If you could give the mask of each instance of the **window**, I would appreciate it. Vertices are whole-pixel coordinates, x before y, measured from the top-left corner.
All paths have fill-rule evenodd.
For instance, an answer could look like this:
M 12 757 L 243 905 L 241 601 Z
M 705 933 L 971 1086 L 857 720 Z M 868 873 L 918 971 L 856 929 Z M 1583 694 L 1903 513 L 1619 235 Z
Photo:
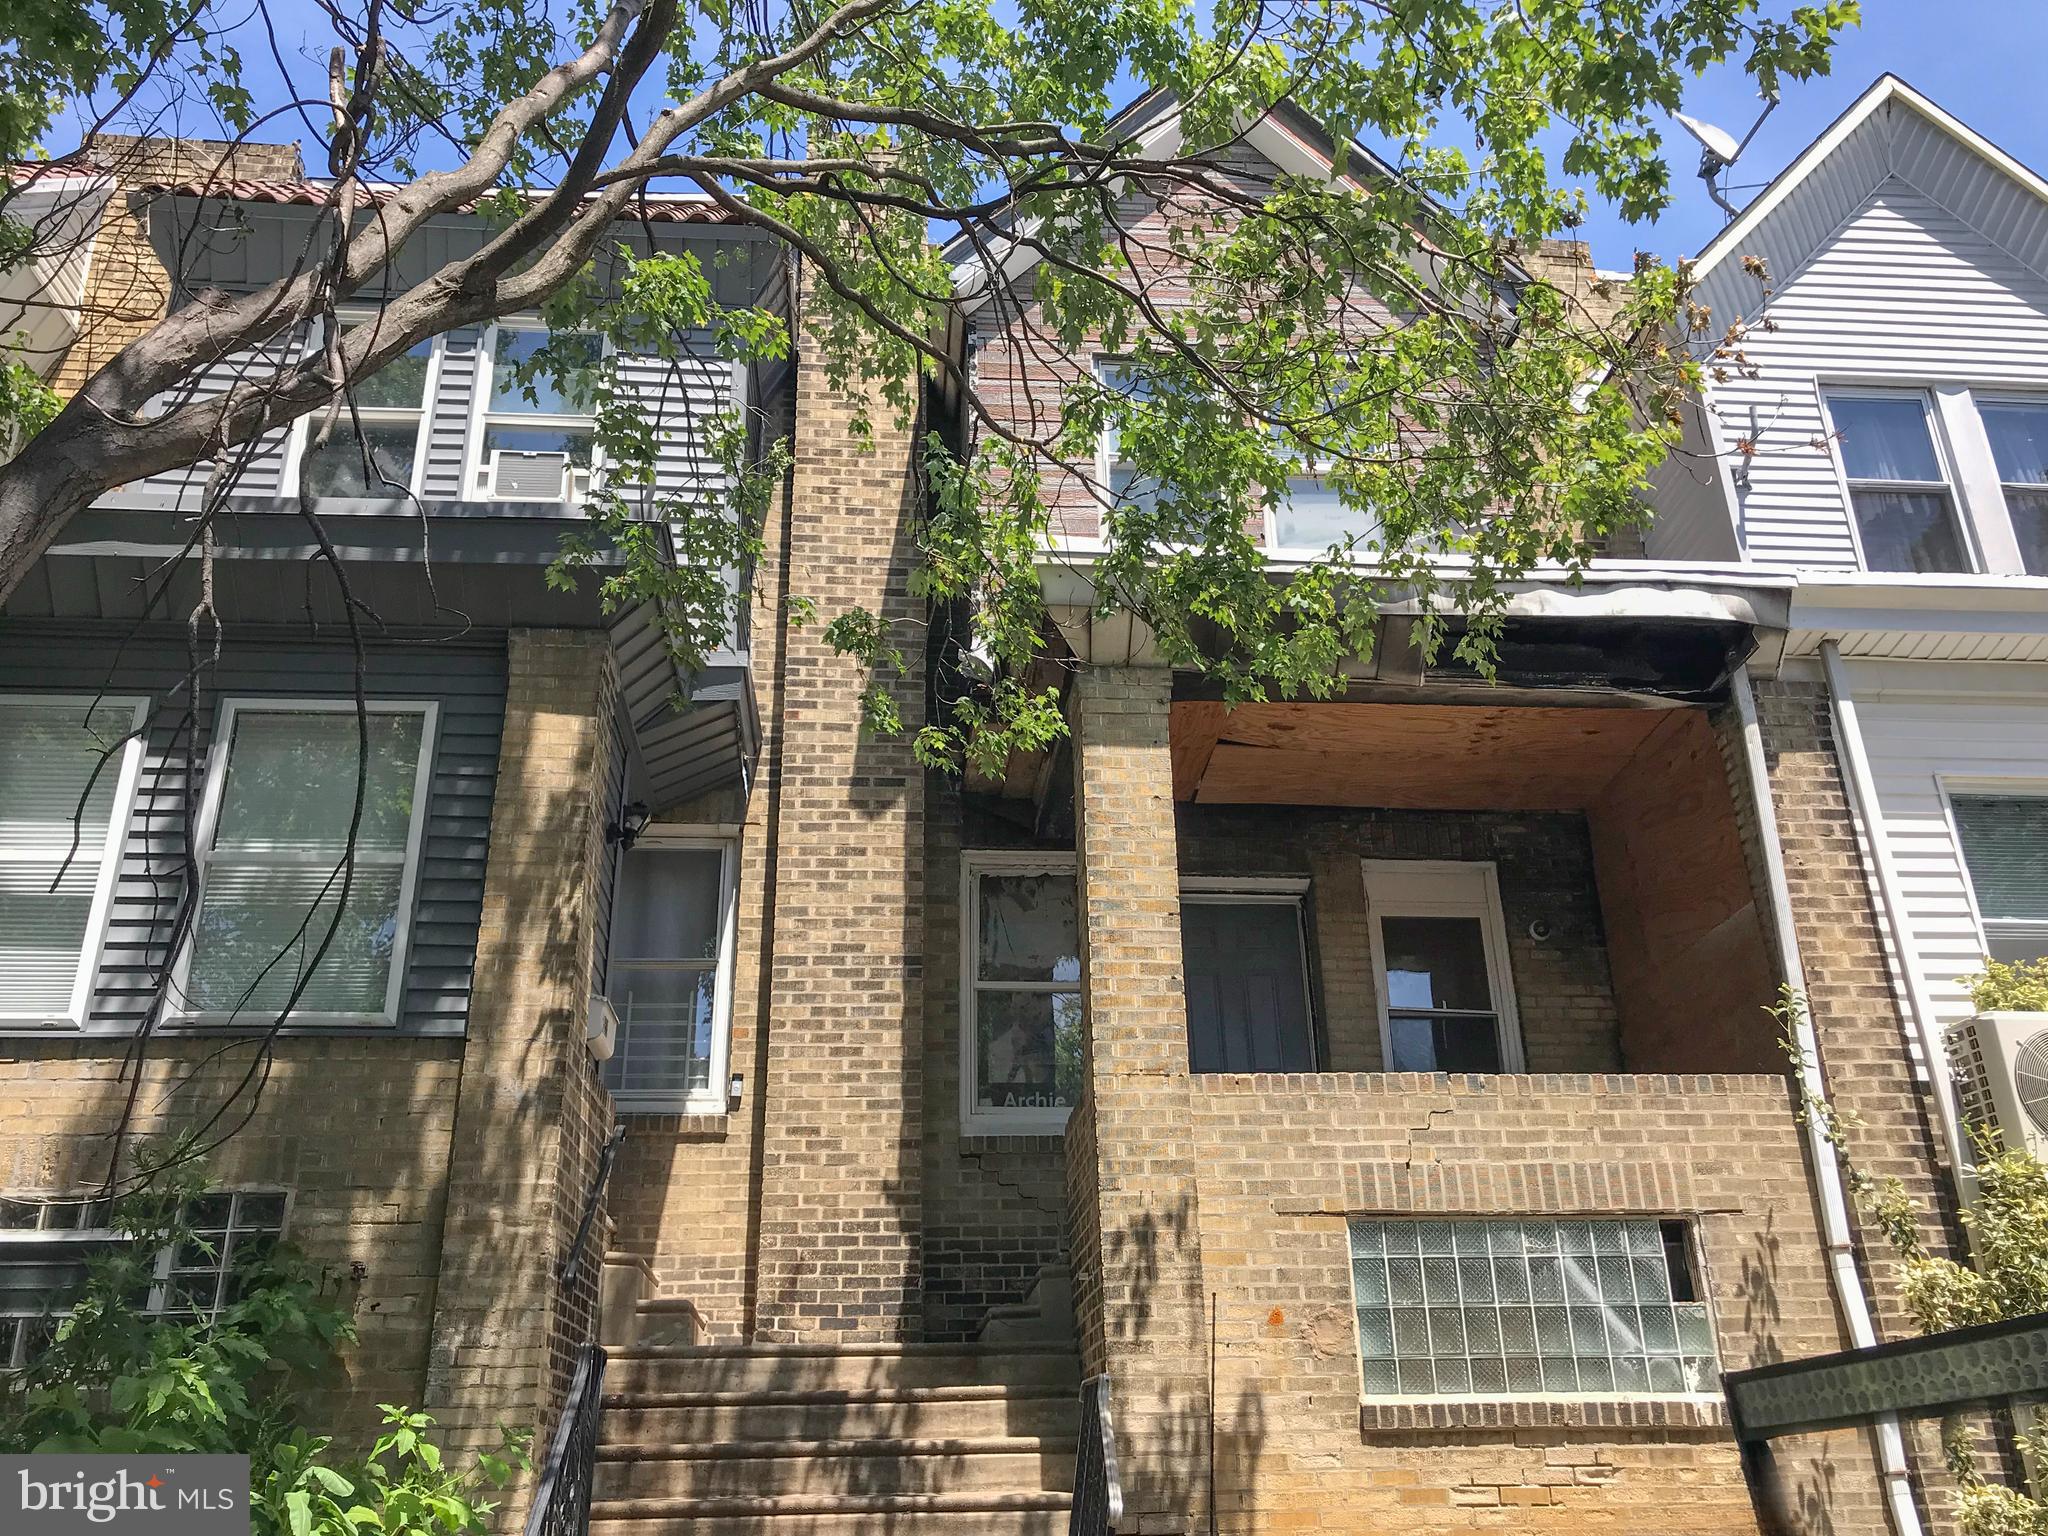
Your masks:
M 324 445 L 315 446 L 324 412 L 310 418 L 299 471 L 301 496 L 388 497 L 408 495 L 412 489 L 424 420 L 433 341 L 422 342 L 353 386 L 353 415 L 344 399 Z
M 1933 436 L 1927 399 L 1919 394 L 1870 395 L 1830 393 L 1827 402 L 1833 430 L 1838 439 L 1866 568 L 1873 571 L 1964 572 L 1971 568 L 1958 521 L 1953 493 Z
M 353 701 L 224 701 L 199 833 L 201 896 L 177 985 L 189 1014 L 244 1017 L 258 1023 L 282 1010 L 304 976 L 293 1013 L 303 1021 L 392 1022 L 396 1021 L 429 782 L 436 708 L 433 704 L 374 701 L 369 704 L 369 758 L 348 900 L 323 956 L 319 948 L 334 918 L 358 781 L 359 730 Z
M 1122 456 L 1119 428 L 1112 422 L 1104 431 L 1099 476 L 1113 501 L 1147 509 L 1154 503 L 1161 488 L 1158 481 L 1141 476 L 1133 463 Z M 1127 364 L 1106 361 L 1098 363 L 1098 374 L 1103 385 L 1138 403 L 1150 402 L 1155 396 L 1151 381 Z
M 1268 890 L 1192 885 L 1182 891 L 1183 964 L 1187 997 L 1189 1070 L 1198 1073 L 1308 1072 L 1314 1069 L 1302 901 L 1298 890 Z
M 720 1112 L 724 1107 L 734 904 L 733 853 L 730 843 L 656 841 L 646 837 L 622 855 L 613 909 L 606 993 L 618 1016 L 618 1037 L 604 1073 L 608 1085 L 622 1110 Z
M 2016 794 L 1955 793 L 1949 798 L 1958 840 L 1981 925 L 1987 958 L 2006 962 L 2019 962 L 2048 955 L 2048 793 Z
M 147 706 L 140 700 L 42 695 L 0 695 L 0 1024 L 84 1023 L 88 1013 L 94 976 L 118 875 L 124 832 L 141 763 L 142 743 L 137 736 L 116 747 L 142 724 Z
M 1353 1220 L 1349 1229 L 1364 1394 L 1370 1396 L 1697 1394 L 1717 1391 L 1718 1372 L 1712 1327 L 1692 1272 L 1686 1223 L 1633 1218 L 1577 1220 Z
M 1389 1071 L 1489 1073 L 1522 1071 L 1521 1049 L 1495 871 L 1490 863 L 1367 860 L 1365 879 L 1382 1024 L 1383 1058 Z
M 473 481 L 479 498 L 544 502 L 572 501 L 587 489 L 593 461 L 595 401 L 568 387 L 558 386 L 545 372 L 521 377 L 551 337 L 546 330 L 500 326 L 492 334 L 489 386 L 484 395 Z M 601 339 L 593 334 L 554 337 L 556 353 L 569 352 L 593 366 L 601 355 Z
M 965 865 L 963 1124 L 968 1131 L 1057 1132 L 1081 1092 L 1083 1079 L 1078 911 L 1075 865 L 1070 855 L 974 854 Z
M 1355 538 L 1358 553 L 1381 532 L 1376 520 L 1344 505 L 1335 487 L 1319 474 L 1313 461 L 1301 461 L 1301 472 L 1289 476 L 1285 490 L 1272 511 L 1273 544 L 1278 548 L 1324 550 Z
M 2033 575 L 2048 575 L 2048 402 L 1987 401 L 1980 405 L 1980 415 L 1988 437 L 2007 512 L 2026 573 Z
M 0 1200 L 0 1369 L 19 1369 L 48 1342 L 77 1288 L 85 1281 L 89 1259 L 130 1239 L 110 1226 L 106 1202 L 92 1199 L 11 1199 Z M 212 1192 L 187 1201 L 178 1219 L 189 1235 L 158 1253 L 151 1265 L 147 1311 L 181 1319 L 211 1318 L 238 1299 L 234 1270 L 259 1258 L 280 1238 L 284 1227 L 286 1196 L 280 1192 Z

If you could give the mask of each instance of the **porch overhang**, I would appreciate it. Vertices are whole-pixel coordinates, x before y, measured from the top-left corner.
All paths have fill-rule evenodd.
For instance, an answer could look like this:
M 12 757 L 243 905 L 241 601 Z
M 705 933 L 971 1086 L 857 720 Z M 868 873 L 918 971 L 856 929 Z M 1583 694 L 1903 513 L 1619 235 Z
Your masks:
M 749 655 L 738 650 L 715 653 L 694 673 L 685 673 L 667 645 L 658 609 L 648 602 L 621 613 L 609 628 L 619 672 L 621 702 L 641 770 L 642 797 L 656 814 L 728 784 L 748 788 L 759 743 L 759 725 Z
M 1786 657 L 1815 656 L 1824 642 L 1834 641 L 1844 656 L 1871 659 L 2048 662 L 2048 577 L 1851 572 L 1801 574 L 1789 617 L 1785 646 Z

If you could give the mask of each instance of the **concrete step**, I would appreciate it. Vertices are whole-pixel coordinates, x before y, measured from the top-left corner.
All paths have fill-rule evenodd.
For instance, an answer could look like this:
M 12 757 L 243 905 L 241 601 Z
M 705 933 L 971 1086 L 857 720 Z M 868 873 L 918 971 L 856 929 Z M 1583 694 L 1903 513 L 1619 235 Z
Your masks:
M 980 1493 L 639 1499 L 594 1501 L 590 1509 L 593 1536 L 651 1536 L 681 1527 L 695 1536 L 874 1536 L 883 1531 L 892 1536 L 1054 1536 L 1064 1529 L 1071 1501 L 1067 1493 L 1041 1492 L 994 1495 Z
M 709 1330 L 693 1301 L 684 1297 L 642 1299 L 635 1308 L 635 1324 L 632 1341 L 626 1348 L 701 1346 L 708 1340 Z
M 975 1385 L 884 1390 L 753 1393 L 687 1392 L 607 1393 L 601 1431 L 607 1445 L 716 1445 L 747 1441 L 902 1439 L 1074 1436 L 1080 1418 L 1076 1393 L 1063 1387 Z
M 607 1518 L 595 1511 L 589 1528 L 591 1536 L 691 1536 L 1066 1536 L 1070 1514 L 1066 1507 L 1028 1510 L 1002 1509 L 915 1511 L 794 1512 L 690 1517 L 687 1526 L 662 1523 L 677 1518 L 666 1513 L 635 1517 Z
M 981 1439 L 746 1442 L 725 1445 L 607 1446 L 600 1451 L 596 1480 L 597 1498 L 604 1500 L 814 1495 L 876 1495 L 1063 1490 L 1071 1487 L 1075 1451 L 1074 1442 L 1020 1437 L 991 1437 Z
M 986 1347 L 973 1344 L 820 1346 L 758 1345 L 641 1346 L 615 1351 L 606 1372 L 606 1390 L 624 1394 L 667 1391 L 742 1392 L 854 1390 L 978 1384 L 1079 1387 L 1079 1363 L 1071 1344 L 1063 1341 Z

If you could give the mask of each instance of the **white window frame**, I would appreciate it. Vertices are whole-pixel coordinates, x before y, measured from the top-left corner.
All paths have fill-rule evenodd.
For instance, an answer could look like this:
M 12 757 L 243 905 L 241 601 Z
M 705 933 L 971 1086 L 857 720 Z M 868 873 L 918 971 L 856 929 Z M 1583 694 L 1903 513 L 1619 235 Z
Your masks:
M 989 1108 L 979 1105 L 976 1090 L 978 1070 L 977 964 L 980 923 L 980 879 L 982 875 L 1066 875 L 1076 882 L 1077 951 L 1082 945 L 1081 925 L 1086 921 L 1078 885 L 1078 857 L 1073 853 L 1033 850 L 967 850 L 961 857 L 960 1017 L 959 1046 L 961 1134 L 965 1136 L 1063 1135 L 1072 1107 Z M 1051 994 L 1070 991 L 1081 996 L 1086 1010 L 1085 964 L 1082 976 L 1072 984 L 1004 982 L 988 984 L 995 988 Z
M 614 864 L 612 931 L 617 931 L 619 879 L 627 852 L 714 851 L 720 854 L 718 913 L 719 932 L 715 964 L 708 1086 L 698 1094 L 648 1090 L 613 1091 L 614 1103 L 621 1114 L 659 1114 L 724 1115 L 729 1111 L 728 1088 L 732 1002 L 736 962 L 738 840 L 733 835 L 702 826 L 651 823 Z M 607 935 L 606 983 L 609 988 L 613 960 Z M 679 961 L 678 969 L 698 969 Z
M 2048 779 L 2020 779 L 1937 773 L 1935 779 L 1946 833 L 1983 959 L 1990 959 L 1990 932 L 1979 903 L 1954 809 L 1954 796 L 2048 799 Z
M 1883 576 L 1916 576 L 1923 573 L 1872 570 L 1866 554 L 1853 492 L 1859 489 L 1938 492 L 1946 496 L 1966 564 L 1963 572 L 1934 574 L 1978 574 L 1985 570 L 1985 552 L 1973 503 L 1964 493 L 1965 478 L 1933 386 L 1904 384 L 1873 385 L 1848 381 L 1820 380 L 1817 395 L 1832 466 L 1859 569 Z M 1941 481 L 1867 481 L 1850 476 L 1834 416 L 1833 401 L 1837 399 L 1912 400 L 1920 405 L 1935 460 L 1944 477 Z
M 1968 390 L 1968 403 L 1981 463 L 1978 476 L 1965 475 L 1965 479 L 1980 487 L 1972 492 L 1973 507 L 1980 499 L 2001 521 L 1996 533 L 2005 550 L 1993 551 L 1991 529 L 1985 529 L 1986 563 L 1996 572 L 2028 576 L 2012 522 L 2009 490 L 2048 492 L 2048 484 L 2030 485 L 2004 480 L 1982 419 L 1984 406 L 2020 407 L 2048 411 L 2048 396 L 2027 390 L 1986 386 Z
M 483 446 L 485 430 L 490 426 L 515 423 L 539 428 L 592 429 L 592 458 L 582 490 L 575 489 L 575 470 L 570 471 L 571 494 L 559 500 L 543 498 L 518 501 L 517 505 L 576 507 L 601 483 L 602 459 L 595 438 L 595 416 L 556 413 L 491 411 L 499 337 L 507 332 L 548 334 L 553 329 L 538 318 L 519 317 L 496 320 L 486 326 L 480 339 L 477 366 L 464 445 L 463 497 L 464 501 L 503 502 L 487 482 L 489 463 Z M 613 356 L 610 340 L 597 332 L 584 332 L 598 337 L 601 358 Z
M 1368 859 L 1361 861 L 1380 1029 L 1382 1071 L 1394 1071 L 1390 1003 L 1385 948 L 1380 922 L 1383 917 L 1454 917 L 1479 919 L 1499 1040 L 1502 1075 L 1523 1073 L 1526 1063 L 1495 861 Z
M 1118 428 L 1112 423 L 1105 423 L 1096 446 L 1095 467 L 1100 500 L 1105 507 L 1115 506 L 1119 498 L 1112 486 L 1112 478 L 1117 465 L 1130 462 L 1121 458 L 1116 450 L 1119 439 Z M 1114 373 L 1132 374 L 1135 360 L 1118 354 L 1099 354 L 1092 359 L 1091 366 L 1096 382 L 1105 389 L 1114 389 L 1110 375 Z M 1129 395 L 1129 391 L 1117 391 Z
M 1317 1027 L 1318 1020 L 1309 957 L 1311 934 L 1307 905 L 1312 883 L 1308 877 L 1246 877 L 1182 875 L 1180 882 L 1181 905 L 1266 905 L 1290 907 L 1296 913 L 1303 996 L 1311 1064 L 1308 1071 L 1322 1071 L 1322 1056 Z
M 0 1028 L 82 1028 L 88 1022 L 133 815 L 146 744 L 142 734 L 149 714 L 149 700 L 137 696 L 7 691 L 0 699 L 78 706 L 83 711 L 94 705 L 130 708 L 129 739 L 124 743 L 117 773 L 104 856 L 96 880 L 67 1013 L 61 1016 L 23 1013 L 0 1013 Z M 23 862 L 15 852 L 0 845 L 0 862 Z
M 439 390 L 445 334 L 438 334 L 431 339 L 422 389 L 411 470 L 405 493 L 416 498 L 421 494 L 436 397 Z M 288 440 L 286 461 L 281 483 L 290 488 L 289 494 L 303 496 L 302 472 L 305 456 L 325 411 L 317 410 L 297 421 Z M 360 407 L 354 414 L 367 424 L 394 422 L 409 413 L 401 407 Z M 338 320 L 344 330 L 373 319 L 371 312 L 342 312 Z M 310 351 L 317 352 L 324 344 L 324 319 L 312 326 Z M 339 432 L 352 423 L 348 405 L 344 399 L 334 429 Z M 386 499 L 372 491 L 360 500 Z
M 422 718 L 420 754 L 415 776 L 413 809 L 403 860 L 390 974 L 383 1009 L 377 1014 L 296 1009 L 287 1016 L 287 1026 L 371 1026 L 390 1029 L 398 1024 L 404 991 L 414 910 L 437 745 L 438 703 L 432 700 L 370 699 L 364 706 L 370 714 L 419 714 Z M 203 910 L 204 889 L 224 792 L 228 756 L 238 713 L 355 713 L 355 699 L 235 696 L 221 699 L 216 710 L 213 737 L 208 752 L 202 809 L 195 833 L 195 860 L 199 885 L 193 911 Z M 179 1024 L 266 1026 L 272 1021 L 268 1011 L 245 1009 L 238 1013 L 176 1007 L 170 1018 Z M 181 1000 L 189 998 L 189 974 L 195 938 L 186 937 L 173 972 L 172 995 Z M 275 864 L 334 867 L 324 854 L 277 857 Z M 389 864 L 388 858 L 366 859 L 361 849 L 354 851 L 357 863 Z

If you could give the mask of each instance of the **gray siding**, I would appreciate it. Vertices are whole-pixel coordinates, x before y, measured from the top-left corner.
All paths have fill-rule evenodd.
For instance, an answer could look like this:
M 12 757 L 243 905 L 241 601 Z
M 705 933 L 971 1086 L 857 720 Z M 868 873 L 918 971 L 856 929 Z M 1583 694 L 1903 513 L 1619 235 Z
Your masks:
M 220 397 L 236 382 L 246 379 L 259 383 L 273 377 L 278 368 L 297 359 L 301 351 L 302 332 L 234 354 L 202 370 L 188 385 L 158 400 L 159 411 Z M 242 495 L 275 496 L 283 492 L 292 427 L 274 428 L 258 438 L 236 480 L 235 490 Z M 214 462 L 210 459 L 146 478 L 132 489 L 172 498 L 177 511 L 197 512 Z M 230 463 L 236 463 L 244 449 L 230 449 Z
M 12 691 L 78 691 L 147 696 L 154 708 L 90 1022 L 97 1028 L 133 1028 L 146 1010 L 152 987 L 168 960 L 172 924 L 181 892 L 187 816 L 196 818 L 202 785 L 187 782 L 187 762 L 203 775 L 217 702 L 223 697 L 351 698 L 352 660 L 345 643 L 325 645 L 248 630 L 229 634 L 220 666 L 204 681 L 194 718 L 185 718 L 183 637 L 174 631 L 142 631 L 124 646 L 111 634 L 11 623 L 0 626 L 0 687 Z M 399 1021 L 401 1029 L 458 1032 L 466 1025 L 506 692 L 506 662 L 502 640 L 461 644 L 378 644 L 369 649 L 367 690 L 372 697 L 435 701 L 439 706 L 431 779 Z

